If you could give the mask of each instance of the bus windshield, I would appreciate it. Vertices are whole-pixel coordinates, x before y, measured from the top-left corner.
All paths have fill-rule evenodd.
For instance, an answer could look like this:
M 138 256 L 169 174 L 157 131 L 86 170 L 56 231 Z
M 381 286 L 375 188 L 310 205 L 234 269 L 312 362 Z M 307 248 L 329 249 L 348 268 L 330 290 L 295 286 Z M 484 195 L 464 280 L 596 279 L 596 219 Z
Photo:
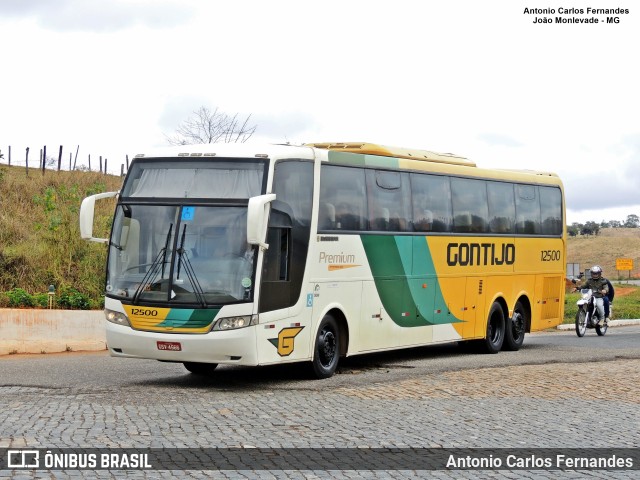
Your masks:
M 246 243 L 246 206 L 192 206 L 120 204 L 116 213 L 110 246 L 106 288 L 108 296 L 119 297 L 135 304 L 147 302 L 173 304 L 197 304 L 203 307 L 252 300 L 254 270 L 255 248 Z
M 107 295 L 134 304 L 192 305 L 202 308 L 215 305 L 253 301 L 255 247 L 248 245 L 246 237 L 247 204 L 250 197 L 259 195 L 264 192 L 266 163 L 263 159 L 165 158 L 137 158 L 132 164 L 123 188 L 114 219 L 110 243 L 106 287 Z

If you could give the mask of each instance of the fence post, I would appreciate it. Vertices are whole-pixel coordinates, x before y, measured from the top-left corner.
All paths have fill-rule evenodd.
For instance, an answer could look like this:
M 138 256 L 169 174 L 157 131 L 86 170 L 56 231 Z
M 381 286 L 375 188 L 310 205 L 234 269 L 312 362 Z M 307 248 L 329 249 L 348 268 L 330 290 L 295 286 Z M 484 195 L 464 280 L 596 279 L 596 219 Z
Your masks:
M 99 156 L 99 163 L 100 173 L 102 173 L 102 156 Z
M 46 144 L 43 148 L 42 153 L 42 173 L 44 176 L 45 171 L 46 159 Z
M 106 176 L 107 172 L 107 158 L 105 158 L 104 165 L 104 173 Z
M 62 170 L 61 169 L 61 162 L 63 146 L 61 144 L 59 149 L 58 166 L 58 171 Z
M 73 166 L 73 170 L 77 169 L 76 168 L 76 163 L 79 149 L 79 145 L 78 144 L 77 148 L 74 161 Z
M 26 176 L 28 176 L 28 161 L 29 151 L 29 147 L 26 147 L 26 156 L 25 160 L 26 170 Z
M 88 156 L 88 170 L 91 171 L 91 164 L 90 153 Z
M 124 164 L 121 164 L 121 171 L 120 175 L 121 177 L 124 176 Z

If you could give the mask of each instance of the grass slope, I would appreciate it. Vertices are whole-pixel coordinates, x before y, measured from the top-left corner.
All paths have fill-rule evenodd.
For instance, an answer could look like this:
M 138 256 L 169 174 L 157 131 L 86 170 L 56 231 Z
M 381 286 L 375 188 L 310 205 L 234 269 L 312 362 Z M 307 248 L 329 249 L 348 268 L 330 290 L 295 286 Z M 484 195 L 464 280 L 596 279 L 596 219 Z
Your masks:
M 84 241 L 80 239 L 78 215 L 82 199 L 91 194 L 120 189 L 122 178 L 93 172 L 45 170 L 44 176 L 38 169 L 30 169 L 27 177 L 25 167 L 10 167 L 2 165 L 0 169 L 0 292 L 21 288 L 31 293 L 47 292 L 49 285 L 54 285 L 57 291 L 71 286 L 98 302 L 103 293 L 106 252 L 106 246 Z M 115 200 L 109 199 L 96 203 L 94 236 L 105 237 L 110 228 Z
M 601 230 L 598 236 L 587 236 L 569 237 L 567 244 L 567 263 L 580 263 L 582 272 L 596 264 L 600 265 L 603 269 L 606 277 L 612 280 L 617 278 L 626 279 L 630 276 L 638 279 L 640 268 L 640 228 L 607 228 Z M 634 271 L 616 271 L 616 258 L 632 258 L 634 265 Z

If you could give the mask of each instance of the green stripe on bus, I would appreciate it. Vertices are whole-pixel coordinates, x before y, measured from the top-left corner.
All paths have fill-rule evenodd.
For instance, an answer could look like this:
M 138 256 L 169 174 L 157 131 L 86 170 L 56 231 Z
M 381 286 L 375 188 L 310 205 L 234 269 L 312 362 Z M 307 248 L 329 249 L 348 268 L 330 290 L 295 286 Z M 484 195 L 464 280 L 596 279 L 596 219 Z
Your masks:
M 165 320 L 156 326 L 160 327 L 191 328 L 197 329 L 209 326 L 219 311 L 219 309 L 171 309 Z
M 395 168 L 399 168 L 399 160 L 396 158 L 383 156 L 352 153 L 336 151 L 328 151 L 328 157 L 329 163 L 362 167 L 363 166 L 374 167 Z
M 416 236 L 362 235 L 361 238 L 374 279 L 377 291 L 385 310 L 396 324 L 403 327 L 413 327 L 462 322 L 454 315 L 439 315 L 437 319 L 433 311 L 447 312 L 447 306 L 440 288 L 437 288 L 437 277 L 425 237 Z

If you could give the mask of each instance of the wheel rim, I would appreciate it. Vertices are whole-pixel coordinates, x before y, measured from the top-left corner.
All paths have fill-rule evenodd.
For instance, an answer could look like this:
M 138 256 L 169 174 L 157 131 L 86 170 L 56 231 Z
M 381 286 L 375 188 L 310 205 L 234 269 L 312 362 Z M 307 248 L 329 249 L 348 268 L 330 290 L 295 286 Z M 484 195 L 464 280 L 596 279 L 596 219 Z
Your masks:
M 580 332 L 584 334 L 586 331 L 586 314 L 582 311 L 581 310 L 579 317 L 578 324 Z
M 318 346 L 319 360 L 323 367 L 329 367 L 334 361 L 337 349 L 337 345 L 335 333 L 330 329 L 324 328 L 320 333 L 318 339 Z

